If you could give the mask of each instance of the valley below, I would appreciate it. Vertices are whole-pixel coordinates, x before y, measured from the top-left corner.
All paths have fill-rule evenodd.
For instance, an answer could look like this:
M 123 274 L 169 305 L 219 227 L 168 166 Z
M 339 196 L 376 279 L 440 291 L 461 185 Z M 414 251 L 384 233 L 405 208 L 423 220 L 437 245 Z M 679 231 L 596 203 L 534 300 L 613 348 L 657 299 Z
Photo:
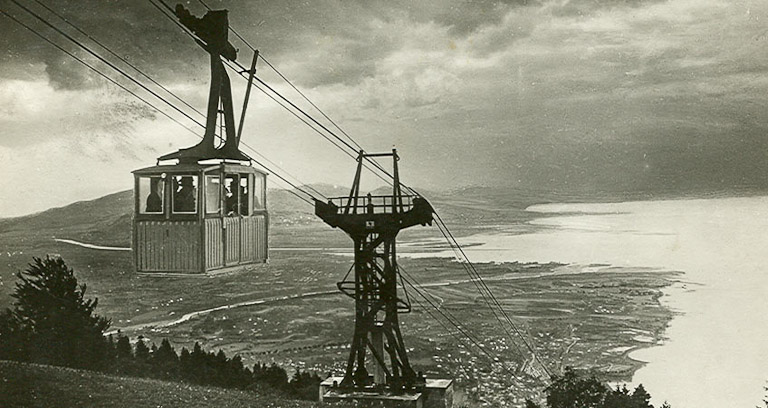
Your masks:
M 351 267 L 351 242 L 343 233 L 325 226 L 306 210 L 286 211 L 291 205 L 274 205 L 270 262 L 208 276 L 156 276 L 134 273 L 131 251 L 117 249 L 130 246 L 130 215 L 123 206 L 131 201 L 129 192 L 102 199 L 97 222 L 45 223 L 39 217 L 66 218 L 67 212 L 80 213 L 77 207 L 94 203 L 81 203 L 29 217 L 22 223 L 15 219 L 0 221 L 0 247 L 4 249 L 0 276 L 0 305 L 9 307 L 16 274 L 33 256 L 60 255 L 76 272 L 79 281 L 88 285 L 88 297 L 99 297 L 98 313 L 112 319 L 112 332 L 159 343 L 166 337 L 178 349 L 200 343 L 207 350 L 223 349 L 228 355 L 239 355 L 246 364 L 275 362 L 292 372 L 294 368 L 316 372 L 321 376 L 343 373 L 353 329 L 353 300 L 338 292 L 335 285 Z M 400 318 L 412 365 L 432 377 L 455 378 L 460 397 L 470 405 L 521 406 L 526 398 L 539 399 L 545 375 L 524 344 L 529 343 L 546 369 L 557 374 L 565 365 L 592 371 L 601 379 L 613 382 L 629 381 L 642 363 L 629 357 L 633 351 L 660 343 L 674 313 L 659 302 L 665 288 L 679 280 L 680 273 L 651 268 L 617 267 L 606 264 L 571 264 L 504 261 L 476 263 L 475 267 L 516 327 L 500 324 L 460 262 L 441 254 L 445 250 L 434 227 L 403 233 L 400 266 L 408 280 L 420 283 L 429 301 L 405 287 L 414 310 Z M 521 234 L 539 228 L 528 223 L 532 216 L 516 206 L 493 206 L 470 203 L 464 208 L 446 206 L 447 221 L 459 236 L 468 237 L 481 233 Z M 435 312 L 433 306 L 454 317 L 463 329 L 474 334 L 486 352 L 471 343 Z M 114 248 L 103 249 L 81 246 L 77 242 Z M 1 228 L 10 221 L 13 228 Z

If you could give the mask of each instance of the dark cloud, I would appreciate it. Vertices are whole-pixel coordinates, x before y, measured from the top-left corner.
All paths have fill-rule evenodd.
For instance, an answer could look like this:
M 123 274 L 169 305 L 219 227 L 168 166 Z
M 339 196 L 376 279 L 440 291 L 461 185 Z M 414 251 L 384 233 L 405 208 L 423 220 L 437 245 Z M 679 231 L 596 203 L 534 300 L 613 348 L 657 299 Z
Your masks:
M 86 0 L 79 1 L 54 0 L 44 3 L 49 7 L 120 55 L 164 81 L 172 80 L 174 76 L 201 72 L 198 68 L 200 56 L 204 55 L 190 39 L 183 36 L 172 22 L 166 19 L 148 2 L 129 2 Z M 0 47 L 6 51 L 0 55 L 0 65 L 24 63 L 44 63 L 53 85 L 66 89 L 93 87 L 93 82 L 87 69 L 22 27 L 7 20 L 0 27 Z M 96 60 L 71 42 L 15 5 L 10 3 L 6 10 L 41 34 L 73 53 L 92 62 Z M 24 1 L 24 5 L 70 35 L 87 44 L 92 50 L 114 61 L 115 59 L 44 8 L 31 1 Z M 102 64 L 94 64 L 109 73 Z
M 47 53 L 43 55 L 42 61 L 45 65 L 45 71 L 53 87 L 57 89 L 67 90 L 78 89 L 87 89 L 103 85 L 100 79 L 96 73 L 88 69 L 84 69 L 83 65 L 69 56 L 61 53 Z
M 311 87 L 337 83 L 354 84 L 374 73 L 376 64 L 403 44 L 403 28 L 421 24 L 434 24 L 445 28 L 453 41 L 460 41 L 476 30 L 496 26 L 513 9 L 526 6 L 529 1 L 445 1 L 427 2 L 397 1 L 343 2 L 324 0 L 309 3 L 301 1 L 260 1 L 240 2 L 208 1 L 211 7 L 233 9 L 229 20 L 249 42 L 281 65 L 303 65 L 290 73 L 304 86 Z M 174 23 L 162 15 L 149 1 L 51 0 L 45 4 L 118 53 L 165 83 L 184 77 L 205 77 L 208 65 L 199 63 L 205 55 Z M 7 50 L 0 58 L 0 65 L 21 61 L 46 64 L 51 80 L 59 87 L 69 89 L 94 86 L 84 68 L 62 62 L 66 57 L 19 26 L 10 22 L 0 26 L 0 49 Z M 479 52 L 488 52 L 526 34 L 531 28 L 531 21 L 500 28 L 474 47 Z M 11 3 L 7 11 L 69 50 L 78 48 Z M 81 39 L 80 35 L 35 2 L 27 0 L 22 3 L 59 27 Z M 230 39 L 241 51 L 241 61 L 247 61 L 250 57 L 247 46 L 230 34 Z M 199 2 L 185 1 L 185 5 L 196 15 L 203 15 L 206 10 Z M 107 55 L 104 51 L 91 44 L 98 53 Z

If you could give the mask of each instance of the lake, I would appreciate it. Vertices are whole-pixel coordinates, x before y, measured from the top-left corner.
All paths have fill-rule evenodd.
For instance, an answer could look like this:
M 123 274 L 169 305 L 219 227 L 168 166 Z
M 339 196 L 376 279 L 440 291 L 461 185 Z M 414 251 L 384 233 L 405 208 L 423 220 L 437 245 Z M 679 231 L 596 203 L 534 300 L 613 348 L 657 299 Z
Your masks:
M 768 252 L 768 197 L 750 197 L 636 202 L 603 204 L 553 204 L 532 206 L 528 210 L 543 216 L 531 222 L 539 227 L 536 232 L 516 235 L 500 233 L 476 235 L 460 239 L 461 244 L 475 244 L 467 248 L 467 254 L 473 262 L 511 261 L 532 262 L 556 262 L 585 265 L 597 263 L 615 266 L 647 267 L 684 272 L 683 281 L 666 290 L 661 302 L 680 313 L 672 321 L 666 333 L 667 340 L 661 345 L 633 352 L 631 357 L 649 363 L 635 374 L 633 384 L 642 383 L 654 398 L 653 402 L 658 408 L 665 399 L 675 408 L 748 407 L 761 406 L 768 373 Z

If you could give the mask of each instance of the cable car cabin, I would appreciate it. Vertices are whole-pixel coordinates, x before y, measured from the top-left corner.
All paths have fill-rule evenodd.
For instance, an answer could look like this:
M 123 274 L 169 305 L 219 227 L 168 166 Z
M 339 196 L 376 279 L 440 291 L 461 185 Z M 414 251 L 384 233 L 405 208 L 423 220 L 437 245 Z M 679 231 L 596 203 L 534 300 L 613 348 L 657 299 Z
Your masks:
M 266 174 L 250 166 L 252 159 L 238 149 L 258 55 L 255 51 L 249 74 L 249 78 L 239 126 L 235 127 L 231 85 L 222 60 L 236 61 L 237 51 L 227 38 L 228 28 L 228 12 L 224 10 L 209 10 L 203 18 L 195 17 L 181 5 L 177 5 L 175 13 L 181 24 L 192 32 L 196 42 L 210 55 L 211 78 L 204 134 L 197 145 L 158 157 L 158 165 L 133 172 L 135 179 L 135 206 L 133 226 L 133 247 L 137 272 L 155 273 L 202 273 L 233 266 L 265 262 L 268 257 L 268 214 L 266 204 Z M 160 165 L 172 161 L 176 163 Z
M 137 272 L 182 273 L 203 273 L 231 266 L 265 262 L 268 258 L 268 214 L 266 204 L 266 173 L 246 165 L 223 163 L 209 165 L 194 163 L 184 163 L 173 165 L 159 165 L 134 171 L 135 214 L 133 224 L 133 246 Z

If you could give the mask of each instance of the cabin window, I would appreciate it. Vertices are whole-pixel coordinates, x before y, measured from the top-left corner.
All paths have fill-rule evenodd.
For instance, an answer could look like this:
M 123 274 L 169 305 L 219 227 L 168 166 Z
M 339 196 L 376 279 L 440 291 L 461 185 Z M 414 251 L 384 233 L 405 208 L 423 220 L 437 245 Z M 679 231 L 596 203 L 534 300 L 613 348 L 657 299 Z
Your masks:
M 209 175 L 205 177 L 206 214 L 221 214 L 221 194 L 220 177 Z
M 164 211 L 164 187 L 163 178 L 160 176 L 146 176 L 144 177 L 139 177 L 139 187 L 138 196 L 140 201 L 139 204 L 139 214 L 162 214 Z
M 198 179 L 196 175 L 178 175 L 172 177 L 173 186 L 172 195 L 173 213 L 178 214 L 193 214 L 197 213 L 197 195 Z
M 254 182 L 252 187 L 253 197 L 253 210 L 264 210 L 264 176 L 259 174 L 255 174 L 253 178 Z

